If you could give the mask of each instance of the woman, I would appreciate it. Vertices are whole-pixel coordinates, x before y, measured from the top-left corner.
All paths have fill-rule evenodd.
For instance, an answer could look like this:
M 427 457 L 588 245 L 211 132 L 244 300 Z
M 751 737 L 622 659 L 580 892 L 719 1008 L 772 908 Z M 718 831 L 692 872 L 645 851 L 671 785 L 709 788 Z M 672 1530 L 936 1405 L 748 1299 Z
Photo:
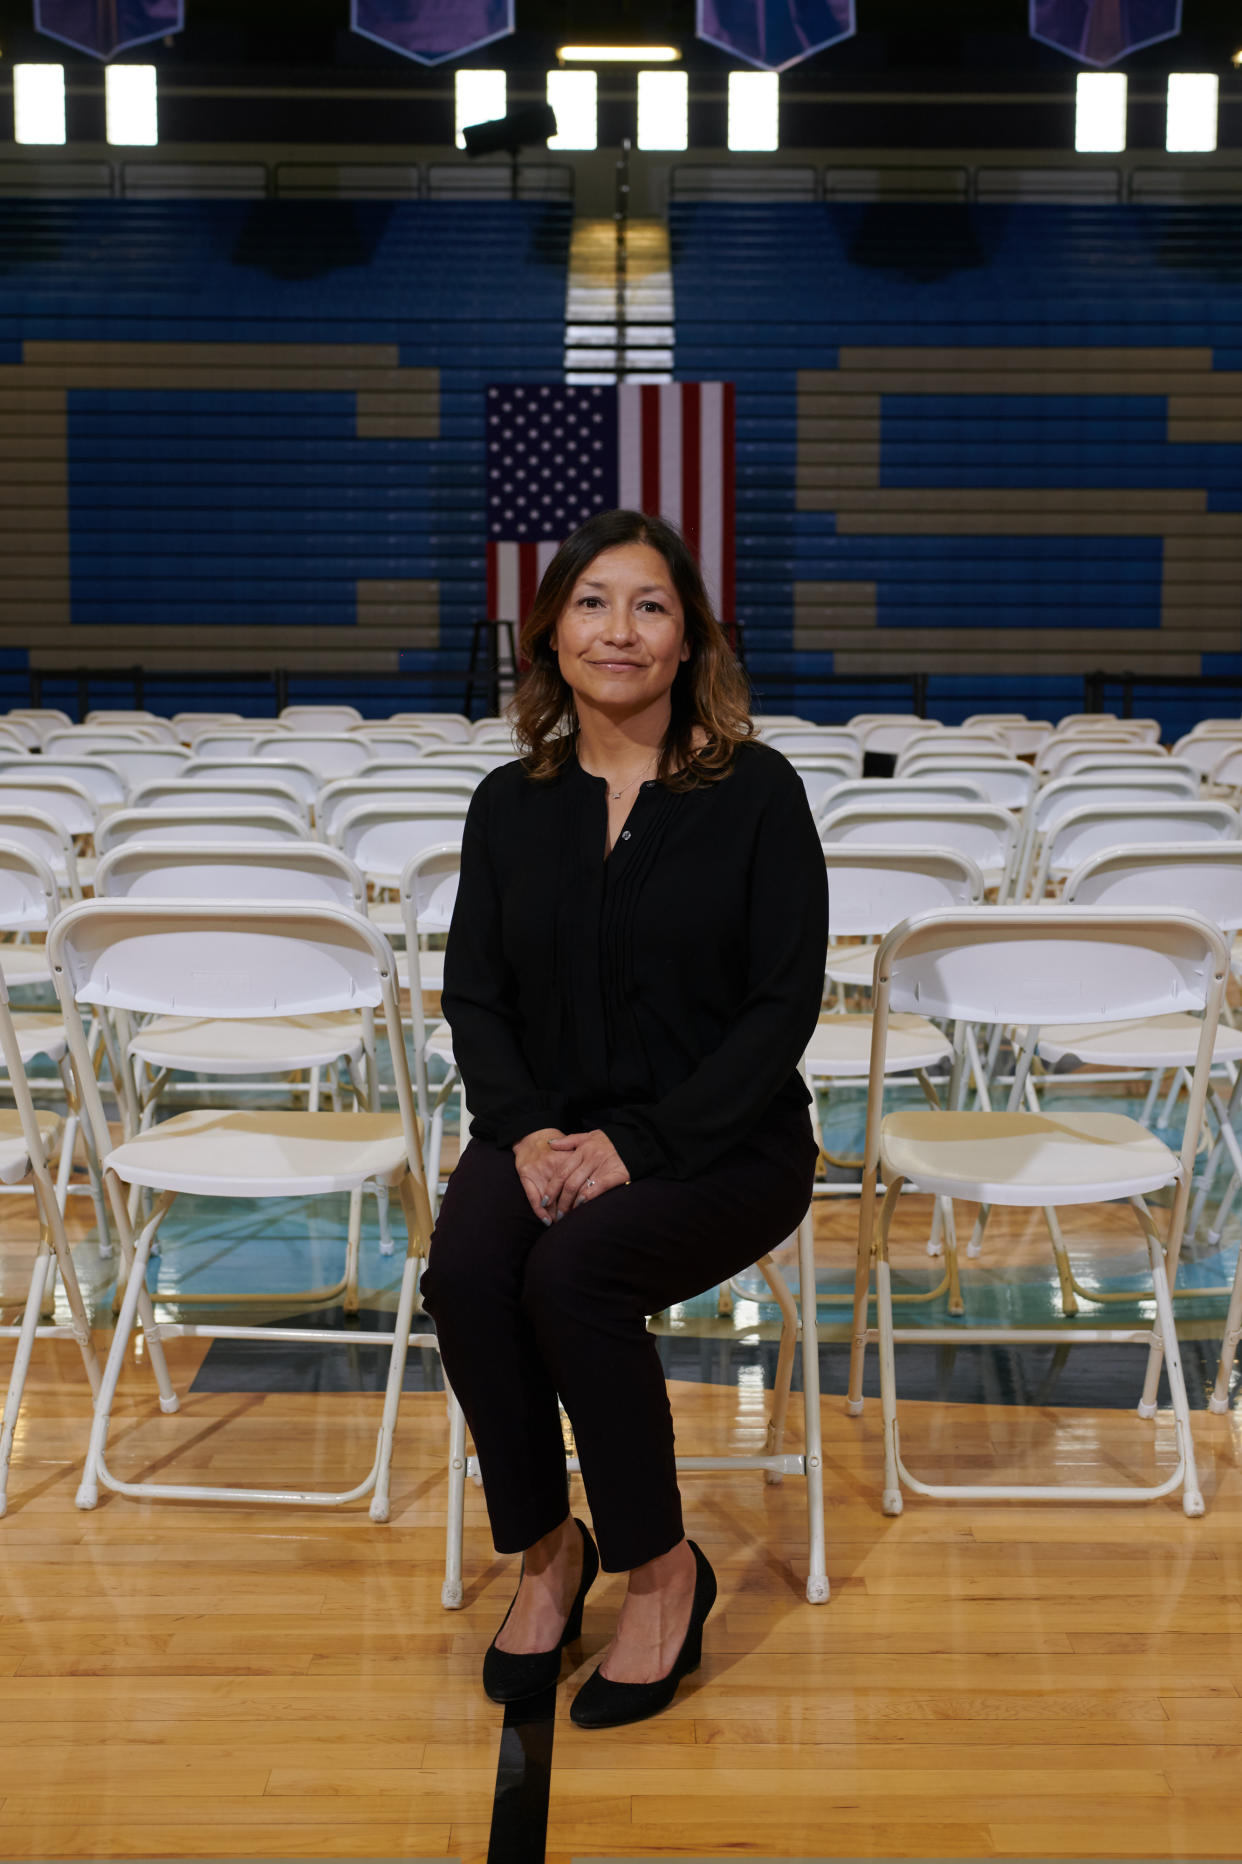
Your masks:
M 728 1279 L 794 1231 L 809 1203 L 816 1155 L 798 1063 L 821 1007 L 827 930 L 825 862 L 800 779 L 783 757 L 752 740 L 744 685 L 684 540 L 664 521 L 622 510 L 591 518 L 562 547 L 545 574 L 521 641 L 530 666 L 512 708 L 526 757 L 492 772 L 475 792 L 465 828 L 460 888 L 447 948 L 443 1002 L 474 1123 L 445 1193 L 422 1286 L 446 1367 L 475 1439 L 497 1551 L 524 1553 L 521 1585 L 484 1662 L 484 1686 L 495 1701 L 509 1701 L 553 1683 L 598 1567 L 630 1574 L 615 1639 L 571 1708 L 580 1726 L 615 1726 L 662 1710 L 699 1659 L 701 1627 L 716 1596 L 711 1567 L 684 1535 L 666 1385 L 645 1317 Z M 572 1423 L 599 1547 L 570 1513 L 558 1395 Z

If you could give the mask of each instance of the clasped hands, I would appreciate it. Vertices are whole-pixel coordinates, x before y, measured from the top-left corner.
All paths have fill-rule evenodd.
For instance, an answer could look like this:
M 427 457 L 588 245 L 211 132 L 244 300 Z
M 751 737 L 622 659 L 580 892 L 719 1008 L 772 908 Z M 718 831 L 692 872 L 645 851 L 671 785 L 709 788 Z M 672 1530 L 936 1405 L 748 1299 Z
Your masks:
M 529 1134 L 513 1146 L 518 1174 L 533 1212 L 546 1224 L 567 1215 L 575 1206 L 629 1182 L 629 1173 L 612 1143 L 601 1130 L 566 1135 L 560 1129 L 548 1128 Z

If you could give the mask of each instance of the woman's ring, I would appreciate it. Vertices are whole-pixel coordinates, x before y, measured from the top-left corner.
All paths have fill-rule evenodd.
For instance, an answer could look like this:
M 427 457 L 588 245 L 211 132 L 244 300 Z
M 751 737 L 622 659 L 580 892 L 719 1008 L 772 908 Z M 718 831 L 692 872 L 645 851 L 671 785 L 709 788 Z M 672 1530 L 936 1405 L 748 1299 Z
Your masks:
M 588 1178 L 585 1182 L 585 1188 L 594 1188 L 595 1182 L 594 1178 Z

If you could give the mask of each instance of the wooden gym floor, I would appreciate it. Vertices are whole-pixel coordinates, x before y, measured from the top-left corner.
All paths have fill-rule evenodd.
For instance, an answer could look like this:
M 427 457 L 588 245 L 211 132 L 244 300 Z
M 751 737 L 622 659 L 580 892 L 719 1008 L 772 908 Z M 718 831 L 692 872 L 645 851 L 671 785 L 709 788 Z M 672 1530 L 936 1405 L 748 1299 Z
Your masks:
M 756 1474 L 686 1476 L 687 1521 L 722 1580 L 701 1671 L 663 1718 L 615 1735 L 574 1730 L 567 1703 L 609 1636 L 621 1581 L 598 1585 L 557 1697 L 546 1834 L 548 1860 L 601 1856 L 1217 1857 L 1238 1855 L 1242 1716 L 1242 1487 L 1238 1414 L 1194 1417 L 1208 1513 L 1187 1521 L 1176 1499 L 1127 1507 L 940 1504 L 910 1496 L 898 1520 L 880 1514 L 879 1403 L 850 1420 L 838 1388 L 823 1397 L 831 1602 L 804 1603 L 805 1520 L 800 1479 L 772 1489 Z M 72 1344 L 37 1347 L 0 1536 L 0 1853 L 9 1858 L 488 1856 L 503 1715 L 480 1692 L 478 1666 L 515 1583 L 514 1564 L 492 1555 L 478 1490 L 468 1487 L 465 1610 L 442 1611 L 445 1415 L 438 1393 L 407 1392 L 398 1430 L 391 1523 L 372 1525 L 363 1506 L 339 1511 L 141 1503 L 110 1495 L 90 1514 L 72 1505 L 90 1409 Z M 380 1399 L 361 1393 L 192 1391 L 175 1417 L 160 1416 L 139 1342 L 117 1403 L 113 1463 L 124 1474 L 335 1484 L 370 1461 Z M 1022 1479 L 1149 1479 L 1174 1458 L 1169 1414 L 1141 1422 L 1127 1407 L 908 1403 L 902 1443 L 920 1473 L 1021 1466 Z M 757 1379 L 672 1383 L 680 1449 L 691 1454 L 759 1444 L 766 1404 Z M 1037 1217 L 1016 1212 L 995 1227 L 971 1284 L 1048 1271 Z M 6 1203 L 0 1286 L 12 1302 L 33 1232 L 24 1202 Z M 849 1273 L 849 1209 L 819 1207 L 824 1275 L 843 1282 Z M 732 1322 L 673 1315 L 667 1325 L 736 1340 L 762 1330 L 744 1302 Z M 925 1272 L 926 1207 L 902 1205 L 903 1258 L 912 1277 Z M 205 1347 L 182 1340 L 169 1348 L 178 1389 L 186 1394 Z M 1119 1227 L 1107 1246 L 1122 1267 L 1132 1246 Z M 525 1853 L 493 1844 L 492 1858 L 540 1855 L 534 1830 Z

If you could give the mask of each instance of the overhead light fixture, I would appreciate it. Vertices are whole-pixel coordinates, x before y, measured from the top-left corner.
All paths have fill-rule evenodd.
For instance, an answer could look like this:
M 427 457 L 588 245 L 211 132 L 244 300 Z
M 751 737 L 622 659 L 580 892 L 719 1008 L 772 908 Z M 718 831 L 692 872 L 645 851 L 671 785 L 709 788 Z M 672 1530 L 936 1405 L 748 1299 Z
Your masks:
M 1126 144 L 1127 77 L 1125 73 L 1097 72 L 1077 74 L 1076 87 L 1075 148 L 1077 152 L 1116 153 L 1124 151 Z
M 15 64 L 13 68 L 14 138 L 18 144 L 65 144 L 66 138 L 65 71 L 60 64 Z
M 556 56 L 563 62 L 594 63 L 624 63 L 649 64 L 678 62 L 681 57 L 680 48 L 667 45 L 585 45 L 573 44 L 560 47 Z
M 1166 135 L 1166 150 L 1170 152 L 1215 152 L 1217 145 L 1219 83 L 1216 73 L 1172 73 L 1168 80 Z
M 112 145 L 150 146 L 158 144 L 157 70 L 154 65 L 116 64 L 105 67 L 105 105 L 106 139 Z

